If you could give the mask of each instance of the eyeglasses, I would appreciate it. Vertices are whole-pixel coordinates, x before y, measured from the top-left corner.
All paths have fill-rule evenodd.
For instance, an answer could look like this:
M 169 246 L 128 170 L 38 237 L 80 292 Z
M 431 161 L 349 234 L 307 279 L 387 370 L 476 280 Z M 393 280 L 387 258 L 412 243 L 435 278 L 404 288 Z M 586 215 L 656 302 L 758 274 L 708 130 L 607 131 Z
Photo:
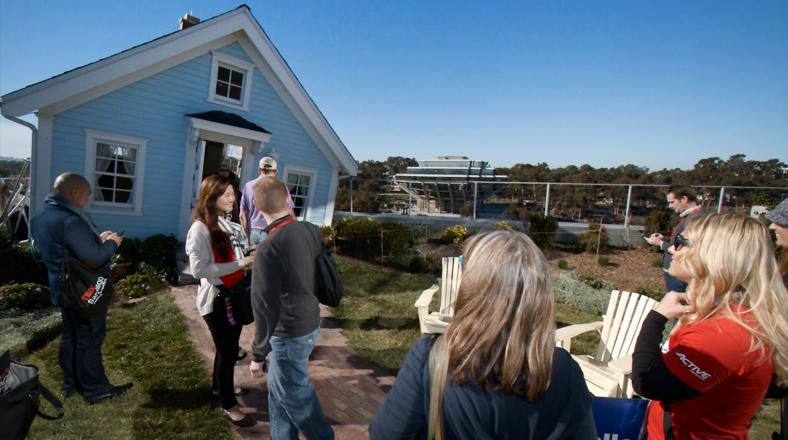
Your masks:
M 673 244 L 674 246 L 674 250 L 678 250 L 682 247 L 688 247 L 690 246 L 690 242 L 687 238 L 680 234 L 679 234 L 674 237 Z

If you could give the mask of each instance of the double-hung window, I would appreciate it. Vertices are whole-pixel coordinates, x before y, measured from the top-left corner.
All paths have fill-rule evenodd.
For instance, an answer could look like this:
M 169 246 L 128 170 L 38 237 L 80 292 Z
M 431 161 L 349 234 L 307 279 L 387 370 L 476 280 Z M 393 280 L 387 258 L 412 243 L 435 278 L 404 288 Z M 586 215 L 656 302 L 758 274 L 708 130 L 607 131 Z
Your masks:
M 300 167 L 287 166 L 285 170 L 285 175 L 287 186 L 294 204 L 293 210 L 299 220 L 305 220 L 311 207 L 310 203 L 314 190 L 314 186 L 316 182 L 317 171 Z
M 86 176 L 91 182 L 93 193 L 90 202 L 91 210 L 95 212 L 141 214 L 142 208 L 142 192 L 144 176 L 145 150 L 148 140 L 129 136 L 103 132 L 86 129 Z
M 209 88 L 208 101 L 218 104 L 248 111 L 251 91 L 254 66 L 253 64 L 230 56 L 217 51 L 213 51 L 211 73 Z

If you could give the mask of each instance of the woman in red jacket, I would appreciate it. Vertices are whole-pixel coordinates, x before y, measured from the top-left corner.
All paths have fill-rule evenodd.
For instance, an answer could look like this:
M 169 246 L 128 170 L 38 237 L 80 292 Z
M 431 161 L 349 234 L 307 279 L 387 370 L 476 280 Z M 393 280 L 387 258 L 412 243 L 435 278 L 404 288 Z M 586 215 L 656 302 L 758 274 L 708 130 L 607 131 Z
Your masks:
M 653 400 L 648 413 L 648 439 L 674 438 L 679 439 L 746 439 L 751 420 L 761 403 L 774 375 L 784 384 L 788 377 L 788 296 L 775 262 L 772 241 L 768 230 L 760 221 L 739 215 L 716 214 L 693 220 L 675 242 L 676 252 L 669 270 L 671 275 L 688 282 L 687 294 L 669 292 L 644 322 L 633 356 L 633 386 L 638 394 Z M 679 319 L 669 341 L 660 350 L 659 343 L 665 323 L 672 319 Z

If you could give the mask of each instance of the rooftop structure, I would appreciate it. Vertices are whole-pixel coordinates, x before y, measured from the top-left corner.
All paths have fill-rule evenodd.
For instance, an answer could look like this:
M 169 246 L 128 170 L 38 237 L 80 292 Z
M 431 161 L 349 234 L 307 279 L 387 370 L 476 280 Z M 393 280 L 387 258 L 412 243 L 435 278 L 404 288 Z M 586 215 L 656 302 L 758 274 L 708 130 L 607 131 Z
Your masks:
M 413 214 L 466 214 L 473 209 L 474 200 L 478 203 L 494 194 L 497 187 L 502 190 L 502 185 L 496 185 L 486 182 L 500 182 L 508 180 L 506 175 L 496 175 L 494 170 L 488 162 L 470 159 L 465 156 L 440 156 L 434 159 L 417 160 L 418 166 L 407 167 L 406 172 L 397 174 L 394 178 L 396 185 L 407 193 L 410 199 L 415 199 L 415 203 L 412 207 Z

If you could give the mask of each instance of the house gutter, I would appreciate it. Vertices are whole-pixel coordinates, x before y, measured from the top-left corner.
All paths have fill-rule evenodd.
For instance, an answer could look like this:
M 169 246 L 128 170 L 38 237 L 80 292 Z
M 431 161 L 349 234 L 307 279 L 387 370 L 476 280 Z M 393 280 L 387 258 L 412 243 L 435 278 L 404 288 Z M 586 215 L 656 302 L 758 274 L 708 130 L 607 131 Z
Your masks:
M 3 114 L 3 117 L 18 124 L 25 126 L 31 130 L 31 163 L 29 168 L 30 172 L 29 184 L 30 186 L 30 207 L 32 215 L 33 206 L 35 206 L 33 198 L 35 197 L 37 184 L 34 175 L 34 171 L 37 164 L 37 138 L 38 130 L 36 126 L 31 123 L 14 116 Z M 2 98 L 0 98 L 0 107 L 2 107 Z

